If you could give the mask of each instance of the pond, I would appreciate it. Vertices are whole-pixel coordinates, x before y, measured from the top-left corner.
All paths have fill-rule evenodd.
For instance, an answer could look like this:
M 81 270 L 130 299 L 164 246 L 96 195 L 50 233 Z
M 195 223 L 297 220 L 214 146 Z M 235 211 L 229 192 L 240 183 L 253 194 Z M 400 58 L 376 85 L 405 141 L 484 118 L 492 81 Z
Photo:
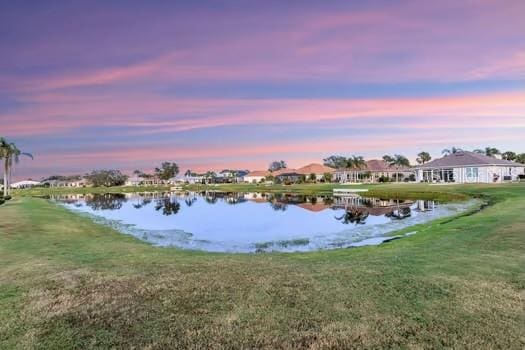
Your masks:
M 426 200 L 404 200 L 362 197 L 357 195 L 331 196 L 310 196 L 290 194 L 203 192 L 186 192 L 182 193 L 149 193 L 70 195 L 52 198 L 71 210 L 88 216 L 97 222 L 111 226 L 121 232 L 158 246 L 165 247 L 173 246 L 185 249 L 193 249 L 217 252 L 261 252 L 276 251 L 289 252 L 339 248 L 381 243 L 392 238 L 390 233 L 413 225 L 426 222 L 440 217 L 454 215 L 468 208 L 470 203 L 441 204 Z

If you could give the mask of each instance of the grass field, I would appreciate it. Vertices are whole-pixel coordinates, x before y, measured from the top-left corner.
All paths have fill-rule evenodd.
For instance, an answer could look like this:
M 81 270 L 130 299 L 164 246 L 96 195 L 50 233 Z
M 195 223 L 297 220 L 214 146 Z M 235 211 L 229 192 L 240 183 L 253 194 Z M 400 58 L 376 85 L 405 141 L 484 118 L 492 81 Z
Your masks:
M 0 349 L 125 348 L 163 349 L 168 348 L 421 348 L 522 349 L 525 345 L 525 315 L 523 302 L 525 283 L 525 185 L 472 186 L 383 185 L 369 188 L 376 194 L 391 193 L 456 199 L 472 196 L 483 197 L 491 204 L 480 212 L 437 221 L 418 227 L 416 235 L 379 246 L 292 254 L 217 254 L 156 248 L 97 224 L 43 199 L 17 196 L 0 207 Z M 314 192 L 319 188 L 303 187 L 293 191 Z

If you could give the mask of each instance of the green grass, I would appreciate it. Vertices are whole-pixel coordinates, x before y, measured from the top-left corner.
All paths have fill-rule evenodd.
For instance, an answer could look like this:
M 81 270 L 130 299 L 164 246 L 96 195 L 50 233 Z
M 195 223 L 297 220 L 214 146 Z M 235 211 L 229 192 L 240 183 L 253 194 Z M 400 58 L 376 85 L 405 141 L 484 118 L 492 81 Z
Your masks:
M 525 285 L 525 185 L 445 186 L 407 185 L 370 187 L 375 193 L 420 194 L 445 198 L 481 197 L 492 204 L 480 212 L 418 226 L 416 235 L 379 246 L 292 254 L 219 254 L 156 248 L 97 224 L 42 199 L 18 196 L 0 207 L 0 348 L 42 349 L 69 348 L 195 348 L 422 348 L 523 349 L 525 342 L 523 298 Z

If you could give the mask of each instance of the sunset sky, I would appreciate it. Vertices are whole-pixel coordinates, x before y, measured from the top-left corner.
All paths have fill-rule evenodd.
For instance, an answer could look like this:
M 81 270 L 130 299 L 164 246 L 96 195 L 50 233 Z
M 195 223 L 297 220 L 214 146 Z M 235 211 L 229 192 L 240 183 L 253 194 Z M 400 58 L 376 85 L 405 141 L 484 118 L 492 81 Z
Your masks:
M 129 172 L 135 169 L 150 170 L 164 160 L 179 162 L 181 169 L 201 170 L 231 168 L 264 169 L 271 160 L 284 159 L 294 168 L 335 154 L 380 157 L 384 154 L 402 153 L 413 161 L 419 151 L 428 151 L 436 158 L 444 147 L 457 146 L 470 149 L 493 145 L 502 150 L 525 151 L 525 0 L 421 1 L 160 1 L 0 1 L 0 134 L 35 156 L 34 161 L 24 159 L 15 170 L 15 179 L 49 175 L 84 173 L 92 169 L 115 168 Z

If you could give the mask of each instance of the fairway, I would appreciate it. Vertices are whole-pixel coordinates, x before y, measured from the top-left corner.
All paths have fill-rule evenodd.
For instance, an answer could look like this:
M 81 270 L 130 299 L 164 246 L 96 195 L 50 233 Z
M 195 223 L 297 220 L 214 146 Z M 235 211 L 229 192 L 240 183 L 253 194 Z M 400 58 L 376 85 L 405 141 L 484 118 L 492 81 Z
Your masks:
M 455 200 L 473 196 L 480 197 L 490 205 L 481 210 L 409 228 L 418 231 L 415 235 L 378 246 L 303 253 L 222 254 L 153 247 L 69 211 L 45 199 L 17 196 L 0 207 L 0 349 L 109 348 L 267 348 L 423 348 L 522 349 L 525 345 L 525 317 L 523 300 L 525 281 L 525 184 L 455 186 L 399 185 L 370 186 L 371 194 L 391 194 Z M 319 188 L 305 185 L 297 191 L 316 192 Z

